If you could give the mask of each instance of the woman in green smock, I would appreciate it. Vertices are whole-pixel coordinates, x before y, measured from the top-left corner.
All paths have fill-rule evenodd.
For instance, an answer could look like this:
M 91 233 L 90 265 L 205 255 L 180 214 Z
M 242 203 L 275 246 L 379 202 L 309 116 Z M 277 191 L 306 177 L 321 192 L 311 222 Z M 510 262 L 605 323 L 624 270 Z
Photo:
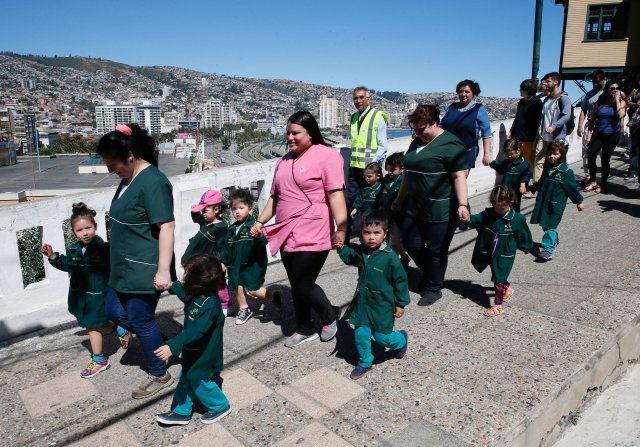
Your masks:
M 172 186 L 166 176 L 158 170 L 158 155 L 153 138 L 136 124 L 120 125 L 115 130 L 103 136 L 98 143 L 97 151 L 111 172 L 122 178 L 114 196 L 109 213 L 111 257 L 111 269 L 106 298 L 106 311 L 109 319 L 137 335 L 147 362 L 148 376 L 141 385 L 132 392 L 132 397 L 138 399 L 150 397 L 172 384 L 173 379 L 167 370 L 166 364 L 154 355 L 154 351 L 164 343 L 155 319 L 155 311 L 159 298 L 159 291 L 167 289 L 171 283 L 170 267 L 172 262 L 174 239 L 174 226 Z

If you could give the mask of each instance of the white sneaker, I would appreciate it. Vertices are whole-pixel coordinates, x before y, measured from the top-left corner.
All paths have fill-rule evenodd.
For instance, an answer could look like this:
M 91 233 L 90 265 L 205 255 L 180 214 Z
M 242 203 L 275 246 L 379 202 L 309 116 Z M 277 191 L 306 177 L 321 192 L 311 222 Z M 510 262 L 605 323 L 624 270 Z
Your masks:
M 314 333 L 310 335 L 305 335 L 294 332 L 292 335 L 285 340 L 285 347 L 293 348 L 294 347 L 306 342 L 314 340 L 319 337 L 317 333 Z

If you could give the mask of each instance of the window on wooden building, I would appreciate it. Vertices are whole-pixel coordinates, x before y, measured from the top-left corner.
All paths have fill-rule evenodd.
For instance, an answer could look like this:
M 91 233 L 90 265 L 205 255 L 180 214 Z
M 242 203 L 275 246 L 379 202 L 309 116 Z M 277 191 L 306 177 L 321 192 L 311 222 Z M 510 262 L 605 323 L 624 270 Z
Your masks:
M 585 41 L 601 41 L 623 39 L 627 37 L 628 25 L 628 3 L 611 3 L 613 4 L 595 5 L 589 5 L 588 9 L 585 33 Z

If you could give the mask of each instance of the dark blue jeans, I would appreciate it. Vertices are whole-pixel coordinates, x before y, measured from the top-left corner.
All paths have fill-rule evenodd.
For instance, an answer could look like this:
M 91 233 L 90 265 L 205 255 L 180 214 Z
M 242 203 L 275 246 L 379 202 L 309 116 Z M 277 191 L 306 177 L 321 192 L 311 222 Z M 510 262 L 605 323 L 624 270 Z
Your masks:
M 419 268 L 423 272 L 425 285 L 425 292 L 441 291 L 448 263 L 448 252 L 458 221 L 457 219 L 452 217 L 449 222 L 432 223 L 419 220 L 409 215 L 405 215 L 402 226 L 403 240 L 404 247 Z
M 106 313 L 108 319 L 135 334 L 140 341 L 147 363 L 148 374 L 158 377 L 165 376 L 167 369 L 166 363 L 155 356 L 154 351 L 165 343 L 155 320 L 155 312 L 159 299 L 159 294 L 132 294 L 119 292 L 108 286 L 106 297 Z
M 363 175 L 364 169 L 349 167 L 346 187 L 347 217 L 347 241 L 351 236 L 353 224 L 353 219 L 350 214 L 354 203 L 361 189 L 362 189 L 367 185 Z M 357 229 L 356 234 L 360 233 Z

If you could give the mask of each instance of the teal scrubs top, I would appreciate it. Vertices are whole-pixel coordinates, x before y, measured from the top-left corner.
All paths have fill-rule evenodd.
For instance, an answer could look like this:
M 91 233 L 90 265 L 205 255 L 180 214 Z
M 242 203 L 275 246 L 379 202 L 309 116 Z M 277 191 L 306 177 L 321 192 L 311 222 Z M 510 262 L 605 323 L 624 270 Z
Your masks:
M 461 141 L 451 133 L 444 131 L 427 145 L 423 144 L 419 138 L 414 139 L 405 155 L 404 164 L 404 175 L 407 181 L 406 213 L 416 219 L 430 223 L 449 222 L 457 210 L 457 201 L 453 186 L 452 173 L 468 169 L 467 156 L 465 148 Z
M 120 184 L 113 199 L 109 213 L 111 232 L 110 238 L 111 254 L 111 271 L 108 285 L 119 292 L 141 294 L 155 294 L 153 279 L 158 269 L 159 247 L 159 229 L 157 224 L 174 221 L 172 187 L 167 177 L 154 166 L 150 165 L 138 173 L 122 194 L 118 197 L 125 184 L 123 180 Z

